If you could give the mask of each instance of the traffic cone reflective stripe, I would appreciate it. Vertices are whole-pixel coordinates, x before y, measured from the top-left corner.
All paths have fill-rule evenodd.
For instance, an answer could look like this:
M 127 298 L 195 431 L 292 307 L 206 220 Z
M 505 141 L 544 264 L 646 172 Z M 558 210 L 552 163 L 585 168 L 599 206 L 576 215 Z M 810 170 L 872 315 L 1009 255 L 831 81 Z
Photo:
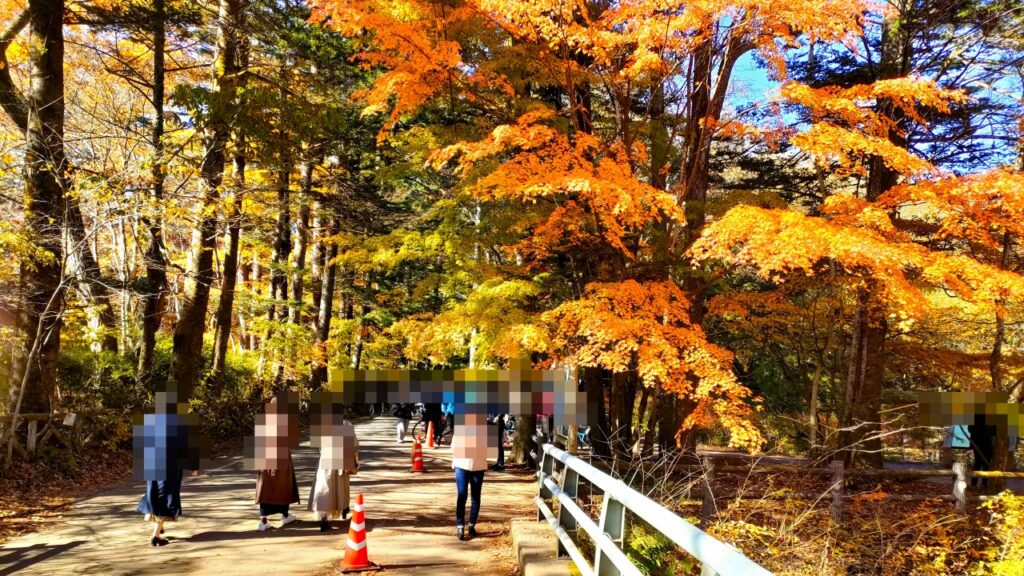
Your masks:
M 413 438 L 413 466 L 409 471 L 419 472 L 423 472 L 427 471 L 427 468 L 423 467 L 423 446 L 418 438 Z
M 346 544 L 346 553 L 341 567 L 343 573 L 376 570 L 380 570 L 379 566 L 369 561 L 368 556 L 365 528 L 366 528 L 362 493 L 356 495 L 356 502 L 352 507 L 353 515 L 349 527 L 349 532 Z

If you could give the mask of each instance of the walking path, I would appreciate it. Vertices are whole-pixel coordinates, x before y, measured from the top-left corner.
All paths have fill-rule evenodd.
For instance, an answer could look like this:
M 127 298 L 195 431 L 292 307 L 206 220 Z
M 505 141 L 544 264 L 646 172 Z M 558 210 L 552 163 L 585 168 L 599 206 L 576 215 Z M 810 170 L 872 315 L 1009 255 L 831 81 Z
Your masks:
M 150 528 L 134 510 L 144 487 L 140 481 L 113 489 L 77 504 L 66 515 L 67 522 L 51 530 L 19 537 L 0 546 L 0 574 L 102 574 L 106 575 L 187 574 L 226 576 L 235 574 L 328 575 L 337 573 L 337 565 L 343 556 L 349 521 L 335 522 L 333 531 L 321 534 L 316 519 L 304 509 L 319 454 L 306 444 L 293 452 L 302 503 L 294 506 L 300 521 L 261 533 L 256 530 L 259 518 L 254 500 L 255 473 L 242 470 L 241 456 L 220 459 L 198 477 L 186 476 L 182 492 L 184 515 L 179 522 L 165 525 L 170 545 L 157 549 L 149 546 Z M 457 574 L 516 575 L 515 558 L 508 532 L 511 517 L 531 516 L 536 484 L 528 473 L 488 472 L 484 484 L 478 538 L 463 543 L 454 537 L 455 485 L 451 468 L 450 449 L 425 450 L 426 474 L 410 474 L 410 444 L 395 443 L 395 418 L 381 417 L 356 424 L 361 447 L 361 469 L 352 481 L 352 494 L 364 492 L 369 556 L 390 574 Z

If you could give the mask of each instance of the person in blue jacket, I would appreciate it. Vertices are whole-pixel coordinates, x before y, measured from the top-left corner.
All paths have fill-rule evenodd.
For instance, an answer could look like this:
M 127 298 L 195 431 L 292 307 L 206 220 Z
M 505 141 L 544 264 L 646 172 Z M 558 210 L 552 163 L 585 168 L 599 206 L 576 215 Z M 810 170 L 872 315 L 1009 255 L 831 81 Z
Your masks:
M 199 444 L 195 422 L 184 406 L 178 404 L 174 391 L 156 392 L 156 406 L 153 414 L 146 414 L 133 425 L 134 478 L 146 481 L 146 489 L 137 507 L 137 512 L 144 514 L 144 518 L 153 523 L 151 546 L 165 546 L 169 541 L 163 538 L 164 522 L 175 521 L 182 515 L 181 490 L 184 469 L 199 470 Z

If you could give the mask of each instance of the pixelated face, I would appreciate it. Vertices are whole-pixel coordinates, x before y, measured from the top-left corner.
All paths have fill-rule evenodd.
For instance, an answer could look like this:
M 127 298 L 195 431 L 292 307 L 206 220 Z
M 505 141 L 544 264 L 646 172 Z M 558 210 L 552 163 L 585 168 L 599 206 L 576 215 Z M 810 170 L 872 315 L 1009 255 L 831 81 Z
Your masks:
M 265 406 L 265 412 L 256 416 L 253 439 L 247 441 L 247 459 L 251 458 L 252 462 L 246 465 L 258 470 L 277 470 L 287 466 L 291 453 L 291 449 L 298 446 L 299 438 L 297 397 L 292 393 L 281 393 Z
M 529 363 L 518 362 L 503 370 L 367 370 L 333 369 L 329 372 L 329 388 L 347 404 L 358 404 L 383 402 L 441 404 L 453 403 L 455 415 L 477 413 L 548 414 L 553 416 L 556 423 L 570 426 L 585 424 L 589 415 L 596 412 L 596 407 L 588 406 L 584 392 L 580 392 L 575 372 L 567 369 L 551 370 L 532 369 Z
M 1005 429 L 1011 438 L 1019 436 L 1021 421 L 1020 404 L 1009 402 L 1009 395 L 1004 392 L 949 392 L 928 391 L 919 393 L 919 410 L 921 426 L 986 425 Z

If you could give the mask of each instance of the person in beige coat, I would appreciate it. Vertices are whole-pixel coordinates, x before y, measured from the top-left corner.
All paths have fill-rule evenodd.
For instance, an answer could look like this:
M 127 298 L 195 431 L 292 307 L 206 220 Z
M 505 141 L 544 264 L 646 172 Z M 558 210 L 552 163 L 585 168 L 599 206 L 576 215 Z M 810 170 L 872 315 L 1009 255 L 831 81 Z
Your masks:
M 330 530 L 329 519 L 340 518 L 344 519 L 349 513 L 350 492 L 350 476 L 357 472 L 359 464 L 359 445 L 353 424 L 339 415 L 328 409 L 327 413 L 322 413 L 319 425 L 315 427 L 311 444 L 320 448 L 320 457 L 315 478 L 308 501 L 307 508 L 315 513 L 320 519 L 320 529 L 325 532 Z

